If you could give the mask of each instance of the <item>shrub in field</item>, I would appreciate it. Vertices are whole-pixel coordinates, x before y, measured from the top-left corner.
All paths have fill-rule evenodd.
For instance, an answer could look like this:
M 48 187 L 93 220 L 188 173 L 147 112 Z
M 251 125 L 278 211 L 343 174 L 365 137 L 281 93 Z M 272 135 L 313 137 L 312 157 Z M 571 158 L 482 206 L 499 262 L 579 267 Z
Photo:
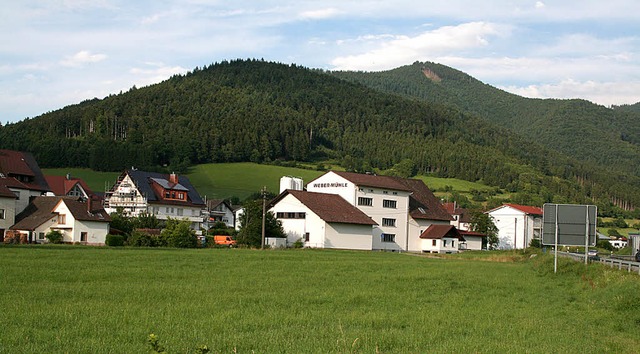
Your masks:
M 605 240 L 599 240 L 596 245 L 598 248 L 602 248 L 609 251 L 613 251 L 614 250 L 613 246 L 609 241 Z
M 530 242 L 529 246 L 532 247 L 537 248 L 541 248 L 541 243 L 540 239 L 532 239 Z
M 45 237 L 49 242 L 54 244 L 58 244 L 62 243 L 63 239 L 63 235 L 60 231 L 54 230 L 53 230 L 48 233 L 47 233 Z
M 154 241 L 151 235 L 135 230 L 130 234 L 130 235 L 127 241 L 128 245 L 136 247 L 150 247 L 154 246 Z
M 124 236 L 120 235 L 107 234 L 105 241 L 105 244 L 108 246 L 116 247 L 120 246 L 124 246 Z

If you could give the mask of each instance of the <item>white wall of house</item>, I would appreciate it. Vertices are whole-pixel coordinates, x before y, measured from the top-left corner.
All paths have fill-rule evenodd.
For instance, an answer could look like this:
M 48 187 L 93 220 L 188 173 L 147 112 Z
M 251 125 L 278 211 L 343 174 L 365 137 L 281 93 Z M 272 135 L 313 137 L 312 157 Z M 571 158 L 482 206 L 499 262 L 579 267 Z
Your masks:
M 16 207 L 16 199 L 12 198 L 0 197 L 0 230 L 5 230 L 0 232 L 0 237 L 3 237 L 7 229 L 15 223 Z
M 87 244 L 102 245 L 105 243 L 106 236 L 109 231 L 109 222 L 87 221 L 76 220 L 65 203 L 61 201 L 54 210 L 54 212 L 58 213 L 58 217 L 53 219 L 57 219 L 54 225 L 50 225 L 49 229 L 57 229 L 62 232 L 64 237 L 63 242 L 86 242 Z M 65 222 L 64 224 L 60 224 L 60 215 L 64 215 Z M 45 233 L 49 232 L 48 229 Z
M 458 249 L 471 250 L 481 250 L 482 248 L 482 239 L 484 238 L 477 236 L 471 236 L 465 235 L 464 238 L 465 239 L 463 248 L 458 247 L 460 248 Z
M 370 225 L 349 224 L 333 223 L 327 223 L 325 230 L 325 238 L 324 247 L 327 248 L 349 249 L 358 250 L 372 250 L 372 226 Z
M 30 202 L 30 198 L 43 195 L 43 193 L 39 191 L 35 191 L 31 190 L 14 188 L 10 187 L 9 189 L 15 193 L 19 198 L 15 201 L 15 213 L 16 215 L 23 211 L 28 206 Z
M 508 206 L 503 206 L 488 213 L 493 218 L 494 223 L 498 230 L 498 236 L 499 240 L 498 249 L 523 249 L 527 247 L 534 236 L 534 225 L 538 226 L 540 217 L 535 217 L 515 209 Z
M 445 237 L 441 239 L 421 239 L 422 243 L 422 251 L 430 253 L 458 253 L 459 240 L 456 238 L 451 238 Z
M 305 240 L 305 233 L 309 232 L 309 241 L 305 243 L 305 246 L 312 247 L 323 247 L 324 243 L 324 232 L 325 222 L 316 215 L 307 207 L 296 198 L 289 194 L 287 195 L 269 210 L 276 216 L 280 213 L 294 213 L 299 216 L 299 213 L 305 213 L 305 218 L 278 218 L 282 225 L 287 237 L 287 244 L 290 245 L 299 240 Z
M 158 220 L 163 220 L 165 221 L 169 219 L 186 220 L 191 223 L 191 229 L 196 230 L 200 230 L 204 220 L 202 213 L 204 209 L 197 207 L 193 207 L 155 203 L 153 204 L 149 204 L 146 211 L 149 214 L 155 215 Z
M 112 194 L 105 203 L 105 211 L 110 214 L 116 212 L 117 208 L 123 208 L 126 215 L 137 217 L 142 212 L 147 211 L 147 200 L 139 191 L 130 176 L 127 174 L 123 179 L 116 187 Z
M 234 227 L 234 212 L 225 205 L 227 204 L 222 203 L 221 204 L 217 206 L 213 211 L 212 209 L 211 215 L 215 215 L 217 217 L 221 217 L 221 221 L 224 222 L 227 227 Z M 213 222 L 209 222 L 210 225 L 213 225 Z

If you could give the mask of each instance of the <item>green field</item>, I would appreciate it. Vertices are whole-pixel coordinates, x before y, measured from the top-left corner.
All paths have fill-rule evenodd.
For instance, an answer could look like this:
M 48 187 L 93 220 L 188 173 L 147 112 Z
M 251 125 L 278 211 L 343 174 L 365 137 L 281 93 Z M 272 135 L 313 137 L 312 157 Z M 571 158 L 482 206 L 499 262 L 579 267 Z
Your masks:
M 240 249 L 119 249 L 76 246 L 2 246 L 0 250 L 1 284 L 0 353 L 148 353 L 146 338 L 153 332 L 170 353 L 193 353 L 198 346 L 206 345 L 215 353 L 337 353 L 510 352 L 636 353 L 640 345 L 640 277 L 597 265 L 586 267 L 578 262 L 561 259 L 559 275 L 552 274 L 552 258 L 539 256 L 532 259 L 516 255 L 487 252 L 443 259 L 396 253 L 314 250 L 263 251 Z

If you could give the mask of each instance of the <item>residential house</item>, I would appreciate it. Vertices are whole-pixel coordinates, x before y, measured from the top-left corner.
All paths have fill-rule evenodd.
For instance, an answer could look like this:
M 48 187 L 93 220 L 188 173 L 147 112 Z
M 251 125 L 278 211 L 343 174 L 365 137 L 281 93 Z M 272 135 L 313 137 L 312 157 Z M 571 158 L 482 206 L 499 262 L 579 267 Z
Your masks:
M 451 225 L 455 226 L 459 231 L 469 231 L 471 228 L 471 216 L 470 212 L 466 209 L 459 207 L 456 202 L 448 202 L 442 204 L 444 208 L 452 217 Z
M 121 208 L 126 215 L 135 217 L 143 213 L 155 215 L 160 220 L 177 219 L 190 221 L 192 230 L 200 231 L 203 226 L 204 218 L 202 213 L 206 211 L 206 205 L 187 177 L 174 174 L 165 174 L 141 171 L 132 169 L 124 171 L 118 178 L 115 184 L 105 193 L 104 204 L 106 212 L 112 213 Z
M 94 194 L 84 180 L 74 177 L 69 174 L 65 176 L 58 176 L 44 175 L 45 179 L 53 195 L 58 196 L 63 196 L 78 197 L 85 200 L 90 198 Z
M 334 194 L 312 192 L 293 190 L 286 190 L 269 203 L 269 209 L 281 222 L 287 236 L 287 242 L 289 246 L 300 239 L 306 247 L 368 250 L 372 250 L 372 226 L 378 225 L 371 218 L 338 195 Z
M 447 224 L 435 224 L 429 226 L 420 236 L 422 243 L 421 251 L 428 253 L 457 253 L 459 248 L 460 242 L 464 240 L 459 231 L 453 225 Z
M 13 192 L 17 198 L 15 201 L 15 214 L 22 212 L 29 204 L 31 198 L 33 197 L 45 195 L 50 189 L 34 157 L 29 153 L 10 150 L 0 150 L 0 184 Z
M 5 186 L 0 184 L 0 244 L 4 241 L 5 232 L 15 223 L 15 217 L 16 201 L 17 197 L 15 193 Z
M 423 243 L 419 236 L 432 224 L 449 224 L 452 218 L 441 205 L 439 201 L 421 180 L 347 172 L 330 171 L 307 184 L 307 191 L 332 194 L 337 194 L 371 218 L 377 224 L 373 229 L 372 249 L 381 250 L 421 252 Z
M 486 238 L 486 235 L 478 232 L 469 231 L 465 230 L 458 230 L 463 239 L 460 241 L 458 249 L 461 250 L 482 250 L 483 248 L 484 239 Z
M 529 246 L 532 239 L 540 239 L 542 234 L 542 220 L 543 212 L 542 208 L 531 206 L 526 206 L 514 204 L 505 204 L 486 212 L 493 220 L 495 225 L 498 230 L 498 237 L 499 241 L 498 246 L 499 249 L 523 249 Z
M 223 222 L 228 228 L 233 228 L 235 224 L 235 216 L 234 211 L 232 207 L 229 203 L 222 199 L 212 199 L 206 201 L 208 217 L 208 223 L 210 228 L 215 222 Z
M 63 234 L 63 242 L 68 243 L 78 242 L 91 245 L 104 245 L 106 236 L 109 232 L 109 223 L 111 219 L 105 210 L 99 205 L 92 204 L 90 199 L 85 201 L 76 197 L 40 196 L 42 197 L 35 197 L 26 209 L 16 216 L 16 222 L 10 229 L 26 235 L 29 242 L 46 242 L 45 235 L 51 231 L 56 230 Z

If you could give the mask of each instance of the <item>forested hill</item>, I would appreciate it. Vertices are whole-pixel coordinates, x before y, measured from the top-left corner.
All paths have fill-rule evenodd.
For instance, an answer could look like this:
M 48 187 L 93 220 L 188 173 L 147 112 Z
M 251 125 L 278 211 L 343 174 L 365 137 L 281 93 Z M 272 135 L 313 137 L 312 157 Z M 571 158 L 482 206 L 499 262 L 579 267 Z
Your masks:
M 596 164 L 635 175 L 640 177 L 640 113 L 637 105 L 618 107 L 621 109 L 611 109 L 582 100 L 529 99 L 506 92 L 485 84 L 462 72 L 440 64 L 417 62 L 411 65 L 384 72 L 333 72 L 335 76 L 357 82 L 384 92 L 393 93 L 415 98 L 428 102 L 455 106 L 466 112 L 477 115 L 489 121 L 519 134 L 526 138 L 585 162 Z
M 422 102 L 393 95 L 342 80 L 323 72 L 300 67 L 252 60 L 217 63 L 173 78 L 162 83 L 99 99 L 87 101 L 0 128 L 0 147 L 33 152 L 41 167 L 87 167 L 97 170 L 117 171 L 131 166 L 153 169 L 163 166 L 178 172 L 195 163 L 248 161 L 265 162 L 276 160 L 320 161 L 326 159 L 339 159 L 346 168 L 361 171 L 377 168 L 385 170 L 409 158 L 420 172 L 481 182 L 519 193 L 519 202 L 538 204 L 545 202 L 596 202 L 607 206 L 610 199 L 623 206 L 640 205 L 640 184 L 637 177 L 606 172 L 549 150 L 531 140 L 450 106 Z

